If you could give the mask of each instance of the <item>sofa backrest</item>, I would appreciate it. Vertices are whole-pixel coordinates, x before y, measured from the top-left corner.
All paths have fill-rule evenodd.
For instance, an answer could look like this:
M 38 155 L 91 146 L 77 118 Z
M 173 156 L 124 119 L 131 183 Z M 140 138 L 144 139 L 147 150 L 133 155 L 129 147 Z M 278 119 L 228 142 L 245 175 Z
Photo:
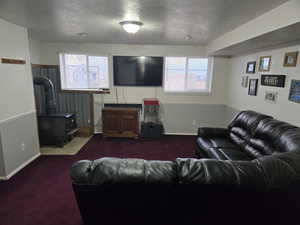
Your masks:
M 129 183 L 152 184 L 175 183 L 177 178 L 175 164 L 170 161 L 159 161 L 151 160 L 147 161 L 142 159 L 134 159 L 112 158 L 105 158 L 105 157 L 93 161 L 87 160 L 82 160 L 73 165 L 71 171 L 71 176 L 74 184 L 83 184 L 96 185 L 122 183 L 124 184 Z
M 258 151 L 261 155 L 270 155 L 274 153 L 287 152 L 296 150 L 300 150 L 300 128 L 294 126 L 285 122 L 280 121 L 272 119 L 263 119 L 258 125 L 253 136 L 249 142 L 249 146 L 254 149 Z
M 252 111 L 242 111 L 236 115 L 231 122 L 228 127 L 230 139 L 234 143 L 242 149 L 248 150 L 247 148 L 245 148 L 247 144 L 254 134 L 255 131 L 257 126 L 261 120 L 269 118 L 273 118 L 272 117 Z M 256 152 L 251 152 L 250 148 L 248 153 L 252 156 L 257 157 Z

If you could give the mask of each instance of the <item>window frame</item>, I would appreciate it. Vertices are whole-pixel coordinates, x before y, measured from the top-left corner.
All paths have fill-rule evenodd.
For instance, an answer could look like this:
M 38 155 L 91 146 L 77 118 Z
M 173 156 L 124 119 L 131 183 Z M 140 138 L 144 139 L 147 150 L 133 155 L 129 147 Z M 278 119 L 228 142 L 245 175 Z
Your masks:
M 166 56 L 165 55 L 164 60 L 163 71 L 164 69 L 163 76 L 163 92 L 167 94 L 197 94 L 210 95 L 211 93 L 212 87 L 213 67 L 213 57 L 195 56 Z M 186 58 L 186 62 L 185 69 L 186 67 L 185 76 L 185 90 L 183 91 L 169 91 L 165 89 L 166 81 L 166 74 L 167 70 L 166 67 L 167 62 L 167 58 Z M 188 69 L 189 59 L 206 59 L 208 60 L 207 71 L 207 75 L 206 79 L 208 86 L 207 84 L 207 89 L 203 90 L 199 90 L 195 89 L 188 90 L 186 89 L 188 76 L 187 77 L 188 71 Z
M 110 81 L 110 57 L 107 55 L 98 55 L 85 53 L 79 52 L 59 52 L 59 58 L 60 76 L 60 88 L 61 92 L 72 93 L 76 92 L 77 93 L 102 93 L 109 94 L 111 86 Z M 107 74 L 108 84 L 108 88 L 63 88 L 61 84 L 65 84 L 66 76 L 66 72 L 65 55 L 85 55 L 86 57 L 87 73 L 87 77 L 89 78 L 90 74 L 89 73 L 89 57 L 103 57 L 107 58 Z M 89 79 L 88 80 L 88 84 L 90 83 Z M 60 63 L 63 62 L 63 65 Z M 63 70 L 63 74 L 62 76 L 62 72 Z

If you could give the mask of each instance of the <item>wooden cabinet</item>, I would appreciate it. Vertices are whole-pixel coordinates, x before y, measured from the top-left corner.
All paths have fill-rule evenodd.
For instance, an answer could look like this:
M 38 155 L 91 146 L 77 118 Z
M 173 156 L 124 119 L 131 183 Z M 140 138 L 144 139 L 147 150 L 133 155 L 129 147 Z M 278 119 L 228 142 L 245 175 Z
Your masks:
M 104 108 L 102 111 L 103 129 L 103 133 L 104 137 L 119 137 L 136 138 L 138 137 L 139 129 L 139 110 L 135 108 Z

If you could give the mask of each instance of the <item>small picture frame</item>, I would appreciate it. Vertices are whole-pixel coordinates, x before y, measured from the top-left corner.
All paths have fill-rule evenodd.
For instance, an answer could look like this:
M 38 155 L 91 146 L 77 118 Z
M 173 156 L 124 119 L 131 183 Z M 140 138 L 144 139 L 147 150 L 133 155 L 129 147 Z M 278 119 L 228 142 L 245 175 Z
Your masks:
M 268 91 L 266 91 L 265 94 L 265 101 L 271 103 L 276 104 L 278 96 L 278 92 Z
M 263 72 L 270 71 L 271 62 L 271 58 L 273 57 L 270 56 L 262 56 L 261 58 L 260 56 L 259 67 L 259 71 Z
M 251 79 L 250 78 L 249 83 L 248 95 L 252 96 L 256 96 L 257 95 L 258 79 Z
M 248 86 L 248 76 L 242 76 L 242 80 L 241 85 L 243 88 L 247 88 Z
M 289 95 L 289 101 L 296 102 L 296 103 L 300 103 L 300 80 L 293 80 L 292 79 L 291 84 Z
M 286 53 L 285 54 L 283 65 L 285 67 L 296 67 L 297 63 L 298 53 L 298 51 L 294 52 L 290 52 Z
M 254 74 L 255 73 L 256 65 L 256 61 L 251 61 L 253 62 L 248 62 L 247 64 L 246 73 L 249 73 Z

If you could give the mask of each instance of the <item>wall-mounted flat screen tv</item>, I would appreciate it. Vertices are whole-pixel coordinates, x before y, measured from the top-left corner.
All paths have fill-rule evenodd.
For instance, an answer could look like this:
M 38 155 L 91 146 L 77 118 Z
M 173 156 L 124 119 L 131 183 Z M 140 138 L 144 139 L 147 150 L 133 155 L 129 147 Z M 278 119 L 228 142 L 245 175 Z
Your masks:
M 119 86 L 162 86 L 163 72 L 163 57 L 141 56 L 113 56 L 113 70 L 114 85 Z

